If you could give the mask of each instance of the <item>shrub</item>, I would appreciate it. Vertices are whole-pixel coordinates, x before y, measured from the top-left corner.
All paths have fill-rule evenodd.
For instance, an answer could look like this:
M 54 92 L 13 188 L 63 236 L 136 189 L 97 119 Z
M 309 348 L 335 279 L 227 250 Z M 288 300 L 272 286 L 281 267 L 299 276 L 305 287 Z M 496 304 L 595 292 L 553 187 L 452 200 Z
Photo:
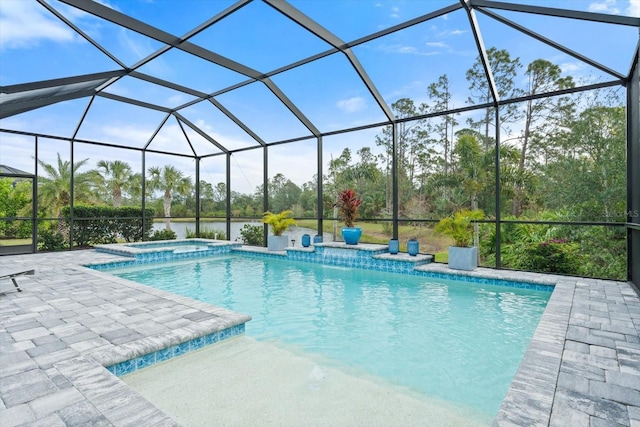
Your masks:
M 203 227 L 200 230 L 200 238 L 210 239 L 227 240 L 226 233 L 225 231 L 213 228 L 214 229 L 210 229 Z M 185 234 L 186 238 L 195 238 L 196 236 L 195 230 L 191 230 L 187 226 Z
M 248 224 L 245 224 L 241 230 L 240 233 L 243 240 L 244 244 L 256 246 L 263 246 L 264 244 L 263 228 L 260 226 L 256 226 Z
M 56 231 L 48 230 L 43 230 L 38 233 L 38 250 L 43 251 L 57 251 L 66 249 L 68 247 L 68 243 L 62 233 Z
M 122 237 L 126 242 L 139 241 L 148 236 L 153 225 L 151 220 L 146 221 L 143 230 L 142 209 L 137 207 L 124 207 L 118 208 L 107 206 L 87 206 L 79 205 L 74 207 L 73 237 L 75 246 L 89 246 L 94 244 L 115 243 L 117 238 Z M 67 206 L 62 209 L 65 224 L 70 225 L 71 208 Z M 145 215 L 150 218 L 153 214 L 153 209 L 145 209 Z
M 578 275 L 581 267 L 580 257 L 578 251 L 578 245 L 561 239 L 552 239 L 544 242 L 530 244 L 525 247 L 523 256 L 518 267 L 533 271 Z
M 175 232 L 171 230 L 163 229 L 161 230 L 155 230 L 151 236 L 150 235 L 149 240 L 153 241 L 166 240 L 173 240 L 177 239 L 177 236 Z
M 153 224 L 151 219 L 147 219 L 144 224 L 144 230 L 143 225 L 142 216 L 143 212 L 141 208 L 137 207 L 120 207 L 119 210 L 119 218 L 117 221 L 117 231 L 122 238 L 127 242 L 141 241 L 148 237 L 151 231 Z M 153 209 L 145 209 L 144 217 L 149 218 L 153 216 Z

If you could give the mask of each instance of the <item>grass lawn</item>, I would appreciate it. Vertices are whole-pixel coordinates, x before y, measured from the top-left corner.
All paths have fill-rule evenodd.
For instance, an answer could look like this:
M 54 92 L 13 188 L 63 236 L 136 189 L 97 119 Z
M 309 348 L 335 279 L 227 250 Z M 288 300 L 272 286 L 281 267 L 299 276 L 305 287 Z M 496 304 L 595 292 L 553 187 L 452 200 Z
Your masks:
M 436 254 L 436 260 L 444 259 L 445 263 L 447 258 L 447 249 L 451 242 L 447 237 L 441 236 L 434 234 L 432 226 L 422 224 L 418 226 L 403 225 L 399 226 L 398 234 L 401 251 L 406 251 L 406 244 L 409 239 L 413 237 L 419 241 L 420 245 L 420 253 Z M 385 231 L 382 223 L 363 222 L 359 222 L 355 225 L 362 228 L 363 232 L 361 242 L 368 243 L 387 244 L 391 235 Z M 317 224 L 316 220 L 297 220 L 297 226 L 315 229 Z M 333 233 L 333 221 L 326 219 L 323 223 L 323 231 L 327 233 Z M 342 223 L 338 223 L 338 228 L 342 228 Z
M 25 245 L 29 245 L 33 242 L 31 238 L 26 238 L 28 239 L 0 239 L 0 246 L 8 246 Z

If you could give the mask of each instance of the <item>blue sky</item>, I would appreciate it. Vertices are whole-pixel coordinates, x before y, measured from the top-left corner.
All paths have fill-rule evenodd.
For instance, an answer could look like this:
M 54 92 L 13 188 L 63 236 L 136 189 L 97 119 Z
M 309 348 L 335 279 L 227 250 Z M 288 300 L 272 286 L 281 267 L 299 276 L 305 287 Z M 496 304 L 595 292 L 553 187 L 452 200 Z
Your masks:
M 467 105 L 466 72 L 478 56 L 465 12 L 460 10 L 352 49 L 388 105 L 405 96 L 418 103 L 427 102 L 427 86 L 445 73 L 451 82 L 454 108 Z M 1 0 L 0 5 L 0 85 L 8 85 L 119 69 L 118 65 L 68 27 L 43 6 L 32 0 Z M 199 34 L 189 41 L 263 73 L 326 50 L 331 47 L 260 1 L 256 0 Z M 384 121 L 384 115 L 343 54 L 335 54 L 271 78 L 322 133 Z M 455 0 L 324 0 L 291 0 L 291 4 L 344 41 L 348 42 L 451 4 Z M 627 74 L 638 37 L 638 29 L 496 10 L 499 14 L 583 54 L 620 73 Z M 165 114 L 97 97 L 76 137 L 134 147 L 144 146 L 162 120 Z M 268 142 L 308 135 L 309 131 L 259 82 L 215 98 Z M 99 2 L 179 37 L 231 5 L 233 1 L 111 0 Z M 507 49 L 525 65 L 542 57 L 561 66 L 564 73 L 583 83 L 612 79 L 609 75 L 478 13 L 478 20 L 486 46 Z M 143 73 L 207 93 L 247 80 L 244 76 L 174 49 L 137 70 Z M 159 42 L 119 27 L 54 0 L 47 2 L 128 67 L 162 47 Z M 24 130 L 71 137 L 89 100 L 81 98 L 0 120 L 0 128 Z M 254 146 L 256 142 L 209 103 L 203 101 L 180 112 L 230 149 Z M 300 185 L 312 178 L 315 167 L 315 141 L 309 141 L 295 150 L 285 147 L 270 150 L 270 177 L 280 171 Z M 172 108 L 192 100 L 192 96 L 126 76 L 105 91 Z M 640 17 L 640 0 L 517 0 L 521 3 Z M 262 154 L 257 150 L 232 156 L 232 181 L 236 191 L 252 191 L 262 180 Z M 31 142 L 25 143 L 23 138 L 1 134 L 0 141 L 2 163 L 33 171 Z M 354 151 L 363 146 L 375 147 L 374 138 L 380 128 L 346 135 L 325 138 L 325 164 L 348 146 Z M 172 117 L 158 134 L 150 147 L 184 153 L 191 151 L 178 124 Z M 91 148 L 77 152 L 76 157 L 125 158 L 133 164 L 140 164 L 139 153 Z M 204 161 L 205 177 L 215 183 L 224 179 L 224 162 L 219 158 Z M 219 151 L 188 128 L 187 133 L 198 155 Z M 51 141 L 40 144 L 40 153 L 52 162 L 56 152 L 67 153 L 64 144 Z M 156 163 L 170 162 L 192 171 L 194 161 L 157 156 Z M 523 68 L 519 84 L 524 85 Z

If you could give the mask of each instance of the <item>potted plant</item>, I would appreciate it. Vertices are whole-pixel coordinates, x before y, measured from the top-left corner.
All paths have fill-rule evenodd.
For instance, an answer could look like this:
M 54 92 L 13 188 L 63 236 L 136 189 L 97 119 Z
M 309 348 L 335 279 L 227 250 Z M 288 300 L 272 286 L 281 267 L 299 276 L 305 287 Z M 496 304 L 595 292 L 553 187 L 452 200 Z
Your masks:
M 358 227 L 354 227 L 354 222 L 358 217 L 358 209 L 363 200 L 359 198 L 354 190 L 350 189 L 347 189 L 339 192 L 335 205 L 338 209 L 338 216 L 341 218 L 345 225 L 342 229 L 342 236 L 345 243 L 353 245 L 357 244 L 362 234 L 362 229 Z
M 279 213 L 273 213 L 268 211 L 264 213 L 262 222 L 269 225 L 273 234 L 268 236 L 267 245 L 269 251 L 283 251 L 288 246 L 289 236 L 281 234 L 285 231 L 292 225 L 296 225 L 295 219 L 291 218 L 292 211 L 286 210 Z
M 472 270 L 477 267 L 478 253 L 478 247 L 472 246 L 473 228 L 473 221 L 481 220 L 484 216 L 483 212 L 477 208 L 473 210 L 461 210 L 456 212 L 451 216 L 444 218 L 438 222 L 434 229 L 436 233 L 448 236 L 454 240 L 454 244 L 448 248 L 448 262 L 449 268 L 461 270 Z

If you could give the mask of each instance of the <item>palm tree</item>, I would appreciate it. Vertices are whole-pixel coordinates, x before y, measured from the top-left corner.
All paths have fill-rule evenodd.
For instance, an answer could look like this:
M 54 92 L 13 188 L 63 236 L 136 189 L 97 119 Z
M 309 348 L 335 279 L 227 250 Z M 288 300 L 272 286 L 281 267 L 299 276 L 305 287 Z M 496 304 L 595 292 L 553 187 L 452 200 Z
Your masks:
M 182 172 L 173 166 L 164 165 L 164 168 L 154 167 L 149 168 L 149 180 L 148 185 L 151 190 L 164 190 L 164 201 L 163 203 L 166 229 L 171 230 L 170 224 L 171 208 L 172 194 L 187 195 L 191 192 L 192 185 L 190 177 L 185 177 Z
M 121 206 L 122 200 L 122 194 L 123 190 L 126 191 L 131 187 L 134 175 L 129 164 L 120 160 L 110 161 L 100 160 L 97 164 L 97 177 L 102 187 L 106 189 L 111 195 L 112 201 L 112 205 L 117 208 Z
M 45 206 L 49 207 L 52 218 L 59 218 L 62 207 L 70 205 L 71 183 L 72 174 L 74 181 L 74 196 L 77 201 L 89 201 L 92 199 L 91 186 L 93 176 L 93 172 L 84 172 L 78 173 L 78 169 L 85 165 L 89 158 L 74 163 L 72 168 L 70 161 L 63 161 L 57 152 L 57 166 L 49 164 L 40 159 L 36 160 L 42 168 L 47 176 L 38 176 L 38 188 L 39 206 Z

